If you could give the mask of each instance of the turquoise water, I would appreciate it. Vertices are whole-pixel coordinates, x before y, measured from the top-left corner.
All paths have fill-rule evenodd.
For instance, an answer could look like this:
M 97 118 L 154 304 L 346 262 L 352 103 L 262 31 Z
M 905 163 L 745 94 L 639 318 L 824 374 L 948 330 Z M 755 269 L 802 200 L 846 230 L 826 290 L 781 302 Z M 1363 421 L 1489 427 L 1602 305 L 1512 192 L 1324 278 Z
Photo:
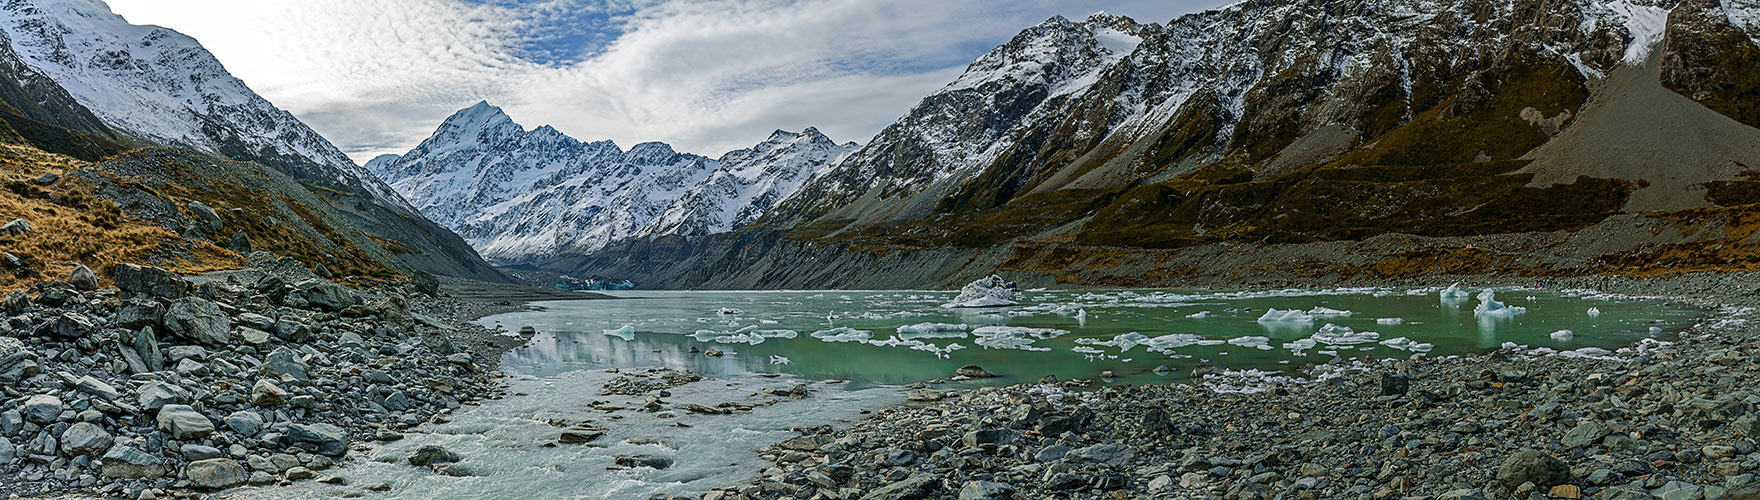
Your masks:
M 1566 351 L 1587 348 L 1616 349 L 1644 338 L 1668 339 L 1707 313 L 1654 301 L 1531 290 L 1499 290 L 1494 300 L 1527 310 L 1513 315 L 1474 314 L 1479 297 L 1441 298 L 1437 289 L 1347 289 L 1263 292 L 1213 292 L 1182 290 L 1030 291 L 1018 293 L 1019 306 L 981 309 L 942 309 L 955 293 L 936 291 L 609 291 L 617 300 L 538 302 L 542 309 L 487 317 L 482 323 L 512 329 L 531 324 L 541 333 L 533 342 L 508 354 L 503 361 L 508 370 L 544 377 L 572 370 L 635 366 L 669 366 L 724 378 L 779 372 L 813 380 L 846 379 L 858 386 L 907 383 L 951 375 L 958 366 L 975 363 L 1001 375 L 1000 382 L 1034 380 L 1050 373 L 1062 378 L 1091 378 L 1110 370 L 1124 382 L 1147 383 L 1187 377 L 1196 368 L 1284 370 L 1338 358 L 1445 356 L 1489 351 L 1507 342 Z M 1014 341 L 1022 348 L 1007 348 L 981 327 L 1037 328 Z M 923 323 L 960 324 L 926 338 L 901 334 L 898 327 Z M 1261 321 L 1267 309 L 1310 312 L 1311 321 Z M 875 342 L 829 342 L 814 335 L 865 338 Z M 723 350 L 721 358 L 691 351 Z M 1552 336 L 1560 330 L 1571 330 L 1569 338 Z M 1304 349 L 1304 339 L 1321 340 Z M 912 350 L 911 340 L 925 344 Z

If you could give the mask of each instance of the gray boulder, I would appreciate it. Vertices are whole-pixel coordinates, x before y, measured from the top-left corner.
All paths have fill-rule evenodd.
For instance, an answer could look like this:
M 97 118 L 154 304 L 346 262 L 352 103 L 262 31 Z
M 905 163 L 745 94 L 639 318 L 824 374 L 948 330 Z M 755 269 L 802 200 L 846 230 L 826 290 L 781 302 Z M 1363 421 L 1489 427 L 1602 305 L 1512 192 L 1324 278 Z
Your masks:
M 99 470 L 107 478 L 143 478 L 154 479 L 164 476 L 170 471 L 170 467 L 162 460 L 154 456 L 128 446 L 113 446 L 101 457 Z
M 190 486 L 201 489 L 222 489 L 237 486 L 245 483 L 249 477 L 249 473 L 243 465 L 231 459 L 221 458 L 192 462 L 187 466 L 186 471 Z
M 97 397 L 106 401 L 116 401 L 120 396 L 119 391 L 109 384 L 89 375 L 80 377 L 76 380 L 74 386 L 80 391 Z
M 13 219 L 12 221 L 0 226 L 0 235 L 13 236 L 18 236 L 30 233 L 34 231 L 33 227 L 25 219 Z
M 191 288 L 189 282 L 164 269 L 154 267 L 129 264 L 117 264 L 113 272 L 113 278 L 118 289 L 131 296 L 139 296 L 177 299 L 186 296 Z
M 333 457 L 342 456 L 346 454 L 349 442 L 346 434 L 342 429 L 330 424 L 319 423 L 319 424 L 293 424 L 284 438 L 287 444 L 307 449 L 316 453 Z
M 224 418 L 224 422 L 229 429 L 240 435 L 248 437 L 252 437 L 258 434 L 261 430 L 265 422 L 263 418 L 254 412 L 241 410 L 233 413 Z
M 164 307 L 156 301 L 138 298 L 131 298 L 123 303 L 118 309 L 114 319 L 116 325 L 124 328 L 135 329 L 159 325 L 164 312 Z
M 408 456 L 407 460 L 411 465 L 420 466 L 426 466 L 434 464 L 458 462 L 461 458 L 458 454 L 437 445 L 425 445 L 420 447 Z
M 161 381 L 148 381 L 137 390 L 137 403 L 145 410 L 158 410 L 167 405 L 188 403 L 191 398 L 191 394 L 183 388 Z
M 232 327 L 231 320 L 220 307 L 212 302 L 196 297 L 187 297 L 174 302 L 166 311 L 162 321 L 167 331 L 178 337 L 213 346 L 224 346 L 230 344 Z
M 157 418 L 158 428 L 171 434 L 174 439 L 185 440 L 202 438 L 212 434 L 215 429 L 212 421 L 188 405 L 176 404 L 167 404 L 160 409 Z
M 1134 451 L 1129 445 L 1115 444 L 1100 444 L 1071 450 L 1066 456 L 1069 460 L 1102 463 L 1115 466 L 1123 465 L 1131 461 L 1136 456 Z
M 941 492 L 938 479 L 928 474 L 918 474 L 893 483 L 862 496 L 860 500 L 903 500 L 929 498 L 936 496 Z
M 260 369 L 260 373 L 267 376 L 277 378 L 284 376 L 290 376 L 298 380 L 309 380 L 306 363 L 300 360 L 299 352 L 284 346 L 274 350 L 266 357 Z
M 17 451 L 15 446 L 6 437 L 0 437 L 0 468 L 9 465 L 16 459 Z
M 198 201 L 190 201 L 187 205 L 193 214 L 195 223 L 194 228 L 203 235 L 211 237 L 223 228 L 224 224 L 216 211 L 204 204 Z
M 55 395 L 38 394 L 27 399 L 23 407 L 23 416 L 26 421 L 42 425 L 50 424 L 56 421 L 64 408 L 63 402 Z
M 1504 488 L 1513 490 L 1524 483 L 1531 482 L 1543 490 L 1559 484 L 1564 484 L 1570 479 L 1570 469 L 1562 462 L 1543 452 L 1532 450 L 1522 450 L 1513 454 L 1504 461 L 1496 476 L 1498 484 Z
M 310 306 L 325 310 L 340 310 L 360 303 L 359 299 L 353 292 L 339 284 L 319 279 L 310 279 L 299 282 L 294 285 L 299 292 L 301 297 L 305 299 Z
M 97 289 L 100 285 L 100 281 L 97 275 L 89 268 L 82 264 L 78 264 L 70 273 L 67 279 L 68 283 L 77 289 L 83 291 L 92 291 Z
M 62 451 L 70 456 L 99 456 L 106 452 L 113 445 L 113 437 L 99 426 L 86 422 L 80 422 L 68 427 L 61 436 Z
M 988 481 L 971 481 L 964 484 L 959 491 L 957 500 L 1004 500 L 1014 498 L 1015 489 L 1007 484 Z

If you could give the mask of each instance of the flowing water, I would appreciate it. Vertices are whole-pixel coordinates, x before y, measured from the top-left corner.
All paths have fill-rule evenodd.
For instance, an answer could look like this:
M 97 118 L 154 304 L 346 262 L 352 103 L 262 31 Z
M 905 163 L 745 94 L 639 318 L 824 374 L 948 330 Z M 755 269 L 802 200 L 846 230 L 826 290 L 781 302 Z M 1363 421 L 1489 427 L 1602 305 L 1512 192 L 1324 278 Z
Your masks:
M 1708 313 L 1653 301 L 1528 290 L 1500 290 L 1494 298 L 1512 309 L 1481 312 L 1479 297 L 1444 297 L 1435 289 L 1340 289 L 1229 293 L 1167 290 L 1029 291 L 1018 293 L 1019 306 L 989 309 L 944 309 L 955 293 L 935 291 L 776 291 L 770 292 L 614 291 L 615 300 L 541 302 L 536 309 L 484 318 L 481 323 L 513 330 L 530 324 L 540 332 L 530 343 L 507 354 L 503 362 L 519 395 L 457 413 L 449 423 L 425 427 L 372 453 L 382 459 L 349 467 L 352 487 L 301 483 L 292 487 L 249 490 L 242 496 L 292 498 L 359 494 L 387 498 L 645 498 L 652 492 L 689 493 L 742 482 L 764 464 L 752 450 L 794 435 L 788 428 L 856 419 L 862 410 L 902 402 L 902 385 L 950 375 L 961 365 L 978 364 L 1002 376 L 968 384 L 1031 381 L 1050 373 L 1062 378 L 1096 378 L 1105 370 L 1118 375 L 1111 383 L 1183 383 L 1195 369 L 1293 371 L 1299 365 L 1353 357 L 1447 356 L 1488 351 L 1508 343 L 1550 348 L 1568 355 L 1601 355 L 1647 338 L 1668 339 Z M 641 398 L 599 395 L 598 386 L 613 377 L 605 368 L 688 368 L 712 379 L 672 390 L 669 409 L 692 403 L 777 401 L 762 391 L 805 384 L 815 390 L 810 399 L 785 400 L 736 416 L 601 411 L 588 407 L 595 401 L 639 407 Z M 393 462 L 421 444 L 440 444 L 463 455 L 469 477 L 450 477 Z M 594 445 L 553 445 L 559 430 L 544 420 L 593 421 L 613 429 Z M 671 456 L 677 464 L 665 470 L 616 468 L 612 457 L 630 452 Z M 363 492 L 359 486 L 375 482 L 390 484 L 390 493 Z

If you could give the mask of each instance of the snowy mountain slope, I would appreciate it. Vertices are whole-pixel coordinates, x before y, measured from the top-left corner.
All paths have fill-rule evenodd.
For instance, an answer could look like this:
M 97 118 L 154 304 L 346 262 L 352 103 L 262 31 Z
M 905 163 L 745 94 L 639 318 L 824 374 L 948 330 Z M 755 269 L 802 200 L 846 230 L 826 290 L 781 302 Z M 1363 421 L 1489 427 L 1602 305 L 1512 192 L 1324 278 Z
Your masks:
M 611 141 L 579 142 L 546 125 L 527 132 L 496 106 L 482 102 L 457 112 L 441 123 L 434 134 L 403 156 L 383 156 L 368 163 L 368 168 L 410 199 L 430 218 L 458 232 L 487 258 L 509 263 L 545 257 L 565 249 L 590 252 L 618 239 L 672 234 L 698 236 L 728 231 L 753 220 L 816 171 L 855 147 L 851 144 L 838 145 L 811 128 L 799 135 L 780 131 L 753 148 L 731 152 L 719 160 L 677 152 L 664 143 L 642 143 L 625 152 Z
M 1472 106 L 1498 96 L 1492 87 L 1519 77 L 1561 90 L 1539 92 L 1526 105 L 1549 117 L 1579 107 L 1590 86 L 1616 68 L 1642 63 L 1661 42 L 1669 13 L 1679 2 L 1668 0 L 1573 0 L 1547 3 L 1462 0 L 1279 1 L 1247 0 L 1224 8 L 1180 17 L 1166 24 L 1145 24 L 1101 13 L 1079 23 L 1053 17 L 979 59 L 959 79 L 930 96 L 843 163 L 820 174 L 769 213 L 764 222 L 785 227 L 808 223 L 863 226 L 999 206 L 1021 196 L 1067 189 L 1111 189 L 1149 179 L 1163 180 L 1224 160 L 1244 162 L 1262 178 L 1314 164 L 1367 144 L 1436 110 L 1438 119 L 1492 111 Z M 1470 133 L 1446 158 L 1433 154 L 1424 162 L 1468 162 L 1483 153 L 1494 159 L 1517 158 L 1549 137 L 1539 134 L 1514 140 Z M 1382 145 L 1362 153 L 1369 162 L 1414 162 L 1419 152 Z M 1750 0 L 1723 1 L 1727 17 L 1739 26 L 1752 25 Z M 1510 115 L 1474 118 L 1473 127 L 1516 118 Z
M 130 25 L 100 0 L 8 0 L 0 5 L 0 27 L 23 62 L 56 82 L 109 126 L 144 142 L 188 148 L 271 165 L 307 182 L 326 182 L 373 191 L 385 203 L 402 206 L 402 200 L 359 167 L 325 139 L 285 111 L 275 107 L 226 71 L 217 59 L 192 38 L 162 27 Z

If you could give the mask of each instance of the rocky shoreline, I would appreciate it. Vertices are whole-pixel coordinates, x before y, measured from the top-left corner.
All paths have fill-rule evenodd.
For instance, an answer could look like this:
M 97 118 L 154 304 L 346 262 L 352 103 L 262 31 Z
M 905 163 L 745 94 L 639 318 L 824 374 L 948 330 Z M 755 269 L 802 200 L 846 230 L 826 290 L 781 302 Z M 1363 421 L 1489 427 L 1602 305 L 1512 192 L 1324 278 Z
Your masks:
M 846 429 L 803 429 L 801 436 L 758 451 L 774 461 L 747 485 L 710 491 L 700 499 L 986 499 L 1167 498 L 1282 499 L 1286 498 L 1519 499 L 1582 498 L 1696 500 L 1759 500 L 1760 378 L 1753 275 L 1720 273 L 1661 279 L 1588 277 L 1538 282 L 1509 276 L 1482 281 L 1668 298 L 1718 311 L 1675 341 L 1642 343 L 1607 356 L 1575 357 L 1518 346 L 1470 357 L 1340 360 L 1310 368 L 1296 378 L 1260 373 L 1197 373 L 1194 383 L 1113 387 L 1089 380 L 1054 381 L 955 392 L 926 387 L 912 393 L 913 404 L 883 410 Z
M 328 280 L 295 262 L 258 252 L 247 269 L 184 277 L 156 268 L 124 264 L 114 267 L 114 288 L 103 287 L 97 273 L 80 266 L 63 281 L 45 281 L 4 296 L 5 319 L 0 326 L 0 496 L 85 495 L 127 498 L 176 498 L 243 485 L 283 484 L 306 479 L 321 479 L 353 449 L 363 449 L 372 441 L 398 440 L 406 429 L 443 418 L 453 410 L 505 394 L 498 363 L 503 352 L 524 342 L 533 332 L 494 332 L 470 322 L 490 314 L 520 309 L 522 300 L 589 298 L 515 286 L 448 280 L 445 284 L 421 274 L 410 284 L 376 284 L 353 289 Z

